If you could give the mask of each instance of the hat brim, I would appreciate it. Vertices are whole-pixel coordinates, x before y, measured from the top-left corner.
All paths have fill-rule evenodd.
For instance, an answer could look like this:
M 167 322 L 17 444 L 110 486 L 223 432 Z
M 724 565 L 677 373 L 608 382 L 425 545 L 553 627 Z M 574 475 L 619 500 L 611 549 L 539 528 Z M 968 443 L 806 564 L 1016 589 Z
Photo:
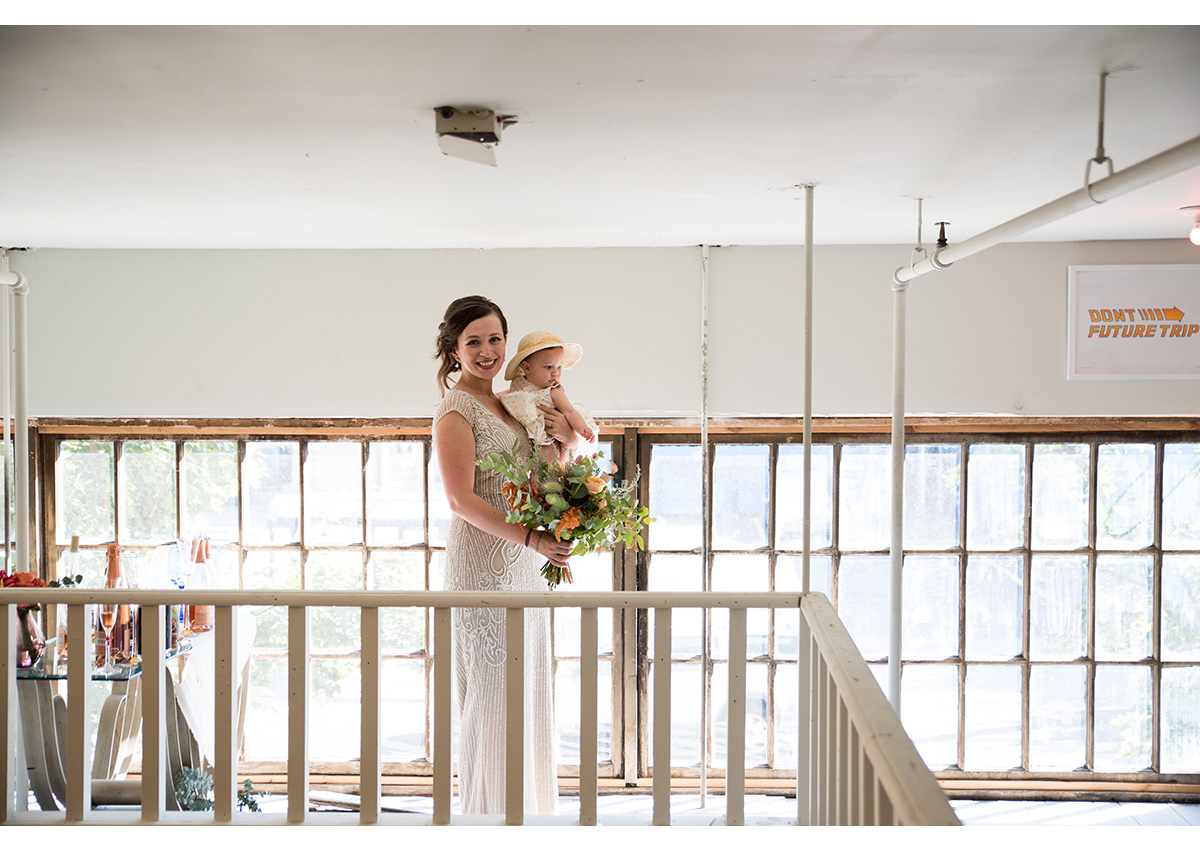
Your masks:
M 520 349 L 507 366 L 505 372 L 505 379 L 512 382 L 520 372 L 520 364 L 531 355 L 541 350 L 551 348 L 563 348 L 563 369 L 571 368 L 582 358 L 582 348 L 580 344 L 561 342 L 547 342 L 524 349 Z

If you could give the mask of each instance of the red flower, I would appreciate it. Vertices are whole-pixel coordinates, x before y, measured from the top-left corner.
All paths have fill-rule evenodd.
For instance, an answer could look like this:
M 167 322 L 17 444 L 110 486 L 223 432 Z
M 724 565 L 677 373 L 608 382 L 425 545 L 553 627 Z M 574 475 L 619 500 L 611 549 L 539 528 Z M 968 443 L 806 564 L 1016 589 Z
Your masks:
M 46 582 L 35 574 L 31 572 L 15 572 L 11 574 L 0 574 L 3 578 L 3 587 L 28 587 L 37 588 L 46 587 Z

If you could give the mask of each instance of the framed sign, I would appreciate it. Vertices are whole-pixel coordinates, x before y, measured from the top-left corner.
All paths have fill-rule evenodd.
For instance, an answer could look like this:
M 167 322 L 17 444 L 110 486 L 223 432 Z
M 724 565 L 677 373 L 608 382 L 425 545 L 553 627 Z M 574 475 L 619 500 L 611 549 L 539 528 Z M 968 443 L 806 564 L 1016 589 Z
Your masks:
M 1118 379 L 1200 379 L 1200 265 L 1118 265 L 1110 266 L 1068 266 L 1068 380 Z

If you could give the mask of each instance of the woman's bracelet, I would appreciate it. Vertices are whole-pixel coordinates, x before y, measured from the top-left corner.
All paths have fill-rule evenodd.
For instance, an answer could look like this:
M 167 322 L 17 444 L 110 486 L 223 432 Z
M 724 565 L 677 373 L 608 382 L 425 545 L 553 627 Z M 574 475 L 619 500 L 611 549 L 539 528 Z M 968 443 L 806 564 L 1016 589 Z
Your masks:
M 530 539 L 533 531 L 531 528 L 527 533 L 524 544 L 525 547 L 529 547 Z

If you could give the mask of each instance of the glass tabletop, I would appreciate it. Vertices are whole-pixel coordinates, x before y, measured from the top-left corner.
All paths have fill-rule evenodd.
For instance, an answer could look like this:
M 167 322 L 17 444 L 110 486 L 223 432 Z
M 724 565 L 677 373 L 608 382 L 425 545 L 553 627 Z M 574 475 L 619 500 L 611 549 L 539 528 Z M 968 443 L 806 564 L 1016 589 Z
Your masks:
M 17 680 L 66 680 L 68 673 L 68 663 L 57 663 L 52 640 L 48 641 L 45 655 L 39 663 L 33 666 L 17 668 Z M 142 671 L 141 657 L 133 657 L 132 661 L 112 664 L 107 671 L 93 664 L 91 679 L 95 681 L 116 682 L 127 681 L 140 675 Z M 192 645 L 187 641 L 181 641 L 178 646 L 165 651 L 165 660 L 173 659 L 190 651 Z

